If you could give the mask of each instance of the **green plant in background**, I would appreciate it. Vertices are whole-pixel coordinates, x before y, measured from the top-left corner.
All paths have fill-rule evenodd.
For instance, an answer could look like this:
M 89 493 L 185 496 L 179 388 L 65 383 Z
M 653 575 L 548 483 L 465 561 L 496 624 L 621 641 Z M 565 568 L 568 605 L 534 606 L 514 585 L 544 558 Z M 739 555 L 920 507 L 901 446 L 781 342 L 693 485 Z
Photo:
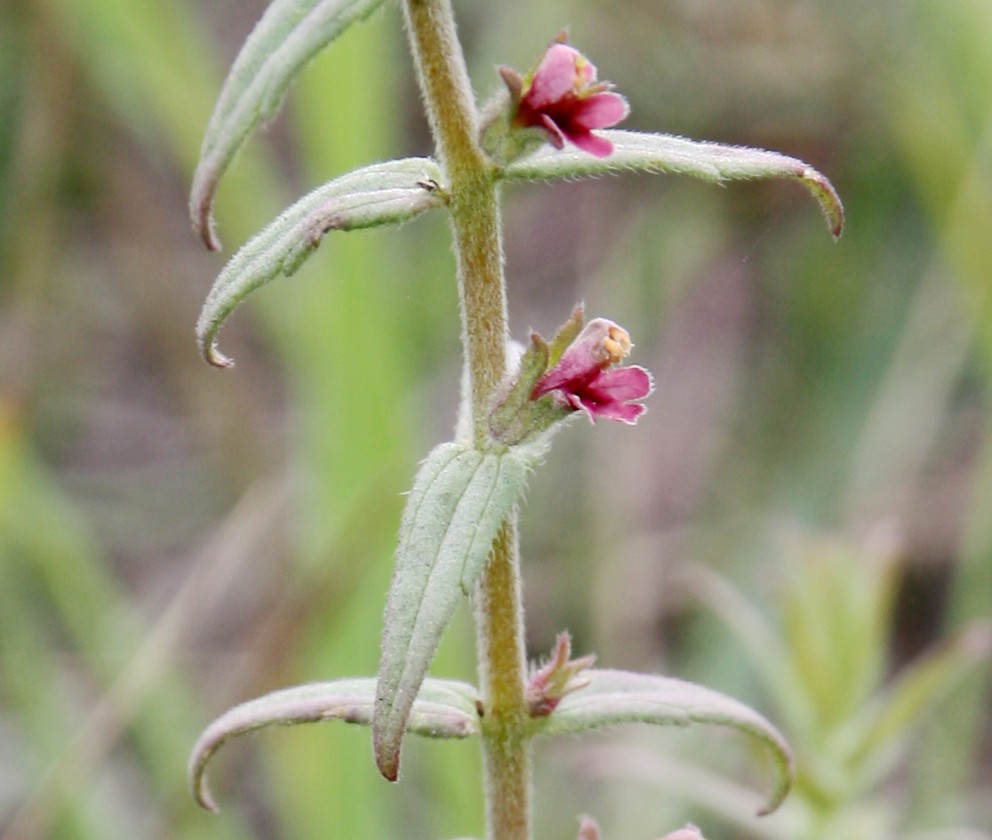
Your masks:
M 775 821 L 748 827 L 765 837 L 819 840 L 839 836 L 885 838 L 933 837 L 962 838 L 982 836 L 966 828 L 938 828 L 925 831 L 913 826 L 908 804 L 885 788 L 904 765 L 906 753 L 924 721 L 992 649 L 992 623 L 979 620 L 889 677 L 890 637 L 895 600 L 903 570 L 899 545 L 890 527 L 880 526 L 862 543 L 793 536 L 784 539 L 780 558 L 774 565 L 774 619 L 742 595 L 739 590 L 718 574 L 698 566 L 685 572 L 685 584 L 726 624 L 789 732 L 798 768 L 793 796 Z M 696 800 L 732 822 L 740 818 L 727 804 L 701 790 Z M 694 799 L 691 789 L 682 793 Z
M 232 364 L 217 348 L 216 334 L 233 308 L 250 292 L 280 275 L 292 275 L 329 232 L 401 223 L 434 209 L 448 211 L 456 254 L 465 359 L 463 390 L 455 440 L 434 448 L 422 465 L 406 504 L 387 607 L 378 679 L 346 679 L 279 690 L 229 710 L 206 729 L 192 752 L 189 777 L 200 804 L 213 808 L 203 777 L 208 760 L 230 737 L 266 726 L 336 719 L 371 725 L 376 763 L 387 780 L 398 778 L 401 742 L 406 731 L 435 738 L 480 737 L 483 746 L 487 833 L 492 840 L 524 840 L 531 836 L 531 743 L 536 736 L 579 732 L 629 722 L 684 726 L 697 721 L 735 728 L 755 738 L 773 757 L 777 779 L 765 811 L 775 810 L 788 791 L 792 774 L 790 749 L 774 727 L 750 708 L 710 689 L 671 678 L 592 668 L 592 657 L 571 658 L 570 638 L 561 633 L 548 664 L 526 671 L 516 516 L 528 475 L 540 464 L 554 432 L 576 415 L 635 423 L 652 386 L 646 369 L 621 364 L 632 348 L 627 331 L 605 318 L 586 319 L 579 306 L 549 342 L 533 333 L 528 347 L 515 352 L 508 336 L 499 200 L 500 182 L 591 176 L 626 170 L 686 174 L 716 182 L 735 179 L 790 178 L 805 184 L 820 202 L 834 236 L 840 236 L 844 211 L 830 183 L 809 165 L 773 152 L 690 141 L 672 136 L 611 130 L 628 112 L 626 100 L 598 79 L 594 65 L 559 36 L 528 75 L 501 68 L 505 89 L 481 109 L 476 107 L 448 0 L 404 0 L 403 9 L 426 110 L 436 145 L 436 158 L 412 158 L 368 165 L 333 180 L 297 202 L 245 245 L 226 266 L 208 295 L 197 329 L 202 355 L 215 366 Z M 370 15 L 382 0 L 275 0 L 255 29 L 232 68 L 207 130 L 189 204 L 194 224 L 208 248 L 219 249 L 211 208 L 219 179 L 252 129 L 275 113 L 290 82 L 308 61 L 353 23 Z M 480 686 L 426 677 L 445 630 L 466 595 L 474 606 Z M 579 837 L 598 837 L 594 820 L 583 819 Z M 345 405 L 363 399 L 359 388 L 339 396 Z M 691 826 L 671 836 L 699 837 Z

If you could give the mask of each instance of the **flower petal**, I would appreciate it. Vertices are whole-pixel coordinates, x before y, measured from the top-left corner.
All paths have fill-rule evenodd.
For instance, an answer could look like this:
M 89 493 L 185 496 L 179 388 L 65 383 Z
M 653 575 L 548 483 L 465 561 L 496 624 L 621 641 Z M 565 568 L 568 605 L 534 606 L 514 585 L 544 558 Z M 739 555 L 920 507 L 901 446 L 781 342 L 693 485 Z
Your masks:
M 577 389 L 570 395 L 573 406 L 576 400 L 592 421 L 597 417 L 633 424 L 646 409 L 643 405 L 630 401 L 642 399 L 649 395 L 653 388 L 653 384 L 650 374 L 645 369 L 637 366 L 604 370 L 583 388 Z
M 556 389 L 576 390 L 591 382 L 610 361 L 609 353 L 604 349 L 603 343 L 610 337 L 611 329 L 620 330 L 615 323 L 603 318 L 596 318 L 589 322 L 570 345 L 565 349 L 557 364 L 540 378 L 534 387 L 533 398 L 535 399 Z
M 596 157 L 603 158 L 607 157 L 612 154 L 614 147 L 613 143 L 609 140 L 587 131 L 578 132 L 576 131 L 570 131 L 566 133 L 567 138 L 578 148 Z
M 548 140 L 556 149 L 560 149 L 564 148 L 566 136 L 552 118 L 546 114 L 542 114 L 540 118 L 540 127 L 544 129 Z
M 644 368 L 635 365 L 626 367 L 604 370 L 590 385 L 590 389 L 612 400 L 626 401 L 646 398 L 653 389 L 653 382 L 650 373 Z
M 571 110 L 570 115 L 570 124 L 588 129 L 608 128 L 613 126 L 625 119 L 629 112 L 629 105 L 624 97 L 616 93 L 609 92 L 598 94 L 579 100 Z
M 633 426 L 639 417 L 647 410 L 645 405 L 638 403 L 627 403 L 613 402 L 606 404 L 587 404 L 583 401 L 582 408 L 591 419 L 600 418 L 622 422 Z
M 580 53 L 567 45 L 556 43 L 549 48 L 534 74 L 529 87 L 523 95 L 522 105 L 530 109 L 539 110 L 557 102 L 567 95 L 574 94 L 577 61 L 580 57 Z

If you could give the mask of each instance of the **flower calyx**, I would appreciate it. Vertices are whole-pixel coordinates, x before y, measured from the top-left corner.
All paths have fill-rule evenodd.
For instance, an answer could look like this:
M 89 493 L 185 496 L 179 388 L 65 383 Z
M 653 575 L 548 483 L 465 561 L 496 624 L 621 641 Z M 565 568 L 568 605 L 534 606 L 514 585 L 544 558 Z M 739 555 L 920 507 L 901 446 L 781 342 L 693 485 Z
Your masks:
M 527 683 L 526 694 L 531 717 L 543 717 L 552 713 L 564 696 L 589 685 L 589 679 L 581 673 L 595 663 L 595 655 L 589 655 L 571 660 L 571 638 L 567 631 L 558 635 L 550 661 L 533 670 Z
M 613 145 L 610 140 L 593 133 L 596 129 L 609 128 L 622 121 L 630 113 L 626 98 L 612 90 L 612 85 L 598 80 L 596 67 L 580 52 L 567 44 L 563 33 L 551 43 L 535 69 L 524 77 L 508 66 L 497 69 L 507 89 L 486 110 L 483 120 L 482 146 L 499 164 L 506 164 L 548 142 L 558 149 L 564 148 L 566 141 L 597 157 L 606 157 L 612 153 Z
M 583 308 L 579 305 L 549 344 L 535 332 L 512 381 L 501 390 L 490 418 L 490 430 L 493 441 L 511 446 L 547 430 L 557 423 L 581 410 L 593 423 L 598 417 L 633 424 L 647 409 L 640 401 L 651 393 L 653 385 L 650 373 L 640 366 L 618 366 L 634 347 L 626 330 L 606 318 L 597 318 L 584 325 Z

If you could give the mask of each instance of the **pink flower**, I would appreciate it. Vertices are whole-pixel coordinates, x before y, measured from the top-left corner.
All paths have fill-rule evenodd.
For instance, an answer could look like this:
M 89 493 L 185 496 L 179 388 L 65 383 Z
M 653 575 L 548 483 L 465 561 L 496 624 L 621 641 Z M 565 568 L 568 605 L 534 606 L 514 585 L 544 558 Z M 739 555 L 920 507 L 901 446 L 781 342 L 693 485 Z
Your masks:
M 581 149 L 598 157 L 607 157 L 613 150 L 613 143 L 591 132 L 595 129 L 611 127 L 625 118 L 630 110 L 624 96 L 611 92 L 609 83 L 597 82 L 596 67 L 576 50 L 564 43 L 554 43 L 549 48 L 536 70 L 523 84 L 514 122 L 519 126 L 542 128 L 550 141 L 558 149 L 563 148 L 566 139 Z
M 561 405 L 585 412 L 592 422 L 599 417 L 633 424 L 646 409 L 644 405 L 633 401 L 642 399 L 649 395 L 653 387 L 651 377 L 647 370 L 638 366 L 614 368 L 629 352 L 632 346 L 628 333 L 612 321 L 599 318 L 590 321 L 563 353 L 559 361 L 538 379 L 531 394 L 531 399 L 536 400 L 551 393 Z
M 616 367 L 630 352 L 632 345 L 628 333 L 614 322 L 598 317 L 584 326 L 584 312 L 580 304 L 549 343 L 536 333 L 531 333 L 531 344 L 522 355 L 515 369 L 499 387 L 489 417 L 489 430 L 492 441 L 504 446 L 514 446 L 544 433 L 580 410 L 593 422 L 600 417 L 632 424 L 647 410 L 638 402 L 650 394 L 653 386 L 650 374 L 640 366 Z

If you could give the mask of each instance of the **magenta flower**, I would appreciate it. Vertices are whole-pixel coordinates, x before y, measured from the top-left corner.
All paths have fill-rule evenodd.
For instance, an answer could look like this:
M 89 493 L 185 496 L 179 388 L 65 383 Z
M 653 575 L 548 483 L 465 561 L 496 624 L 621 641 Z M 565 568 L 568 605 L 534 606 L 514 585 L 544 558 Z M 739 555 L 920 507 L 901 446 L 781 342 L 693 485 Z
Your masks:
M 611 92 L 609 83 L 598 82 L 596 67 L 576 50 L 564 43 L 552 43 L 534 73 L 523 82 L 514 123 L 520 126 L 541 128 L 555 148 L 562 149 L 567 139 L 581 149 L 598 157 L 605 157 L 613 152 L 613 144 L 607 139 L 593 134 L 592 130 L 614 126 L 627 116 L 629 109 L 624 96 Z
M 532 401 L 550 393 L 561 406 L 584 411 L 592 422 L 599 417 L 633 424 L 647 408 L 636 401 L 647 397 L 654 386 L 648 371 L 638 366 L 614 368 L 629 352 L 632 346 L 628 333 L 612 321 L 599 318 L 591 320 L 563 353 L 559 361 L 538 379 L 531 394 Z

